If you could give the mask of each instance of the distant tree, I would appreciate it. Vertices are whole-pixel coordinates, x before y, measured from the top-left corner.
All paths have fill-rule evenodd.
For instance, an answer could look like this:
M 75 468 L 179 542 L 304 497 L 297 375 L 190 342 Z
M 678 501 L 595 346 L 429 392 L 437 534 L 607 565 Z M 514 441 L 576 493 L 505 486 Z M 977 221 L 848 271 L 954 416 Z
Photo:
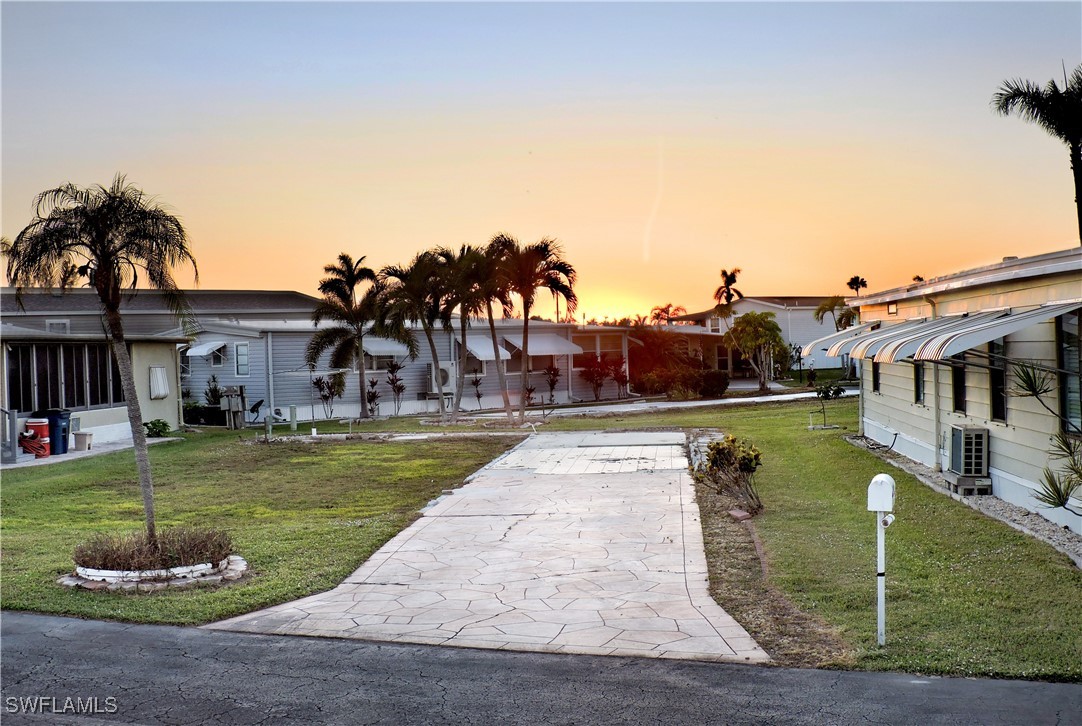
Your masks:
M 913 276 L 912 281 L 918 283 L 926 281 L 924 277 L 918 274 Z
M 149 542 L 157 546 L 152 474 L 140 404 L 125 334 L 121 305 L 135 296 L 138 283 L 160 290 L 163 301 L 187 329 L 195 319 L 181 290 L 177 289 L 171 268 L 190 262 L 198 280 L 198 273 L 184 226 L 158 202 L 117 174 L 110 186 L 79 187 L 69 183 L 43 192 L 36 197 L 34 219 L 11 241 L 4 240 L 1 251 L 7 258 L 7 275 L 20 308 L 24 287 L 60 288 L 63 293 L 82 277 L 96 292 L 124 393 Z
M 677 317 L 687 313 L 686 307 L 669 303 L 664 305 L 656 306 L 650 310 L 650 320 L 655 324 L 660 325 L 669 323 L 673 317 Z
M 617 387 L 617 398 L 622 399 L 626 395 L 629 378 L 627 362 L 622 356 L 618 356 L 608 361 L 609 371 L 609 377 L 613 380 Z
M 845 326 L 840 325 L 839 320 L 838 313 L 846 307 L 844 296 L 836 295 L 826 299 L 819 304 L 813 313 L 813 317 L 816 322 L 822 323 L 826 315 L 830 314 L 835 325 L 836 331 L 841 331 Z
M 1076 197 L 1076 209 L 1080 243 L 1082 245 L 1082 64 L 1072 71 L 1069 78 L 1064 68 L 1064 88 L 1060 89 L 1053 78 L 1043 89 L 1033 82 L 1018 79 L 1005 81 L 992 98 L 992 109 L 1003 115 L 1017 114 L 1024 120 L 1035 124 L 1062 141 L 1068 146 Z
M 493 352 L 493 364 L 496 370 L 505 413 L 510 424 L 514 424 L 514 416 L 507 384 L 506 363 L 502 357 L 502 349 L 499 345 L 495 326 L 494 305 L 499 304 L 504 318 L 510 318 L 514 313 L 511 288 L 507 273 L 506 257 L 508 253 L 516 244 L 514 239 L 506 235 L 497 234 L 490 241 L 484 251 L 483 272 L 480 276 L 480 287 L 485 296 L 485 306 Z M 569 312 L 567 316 L 573 321 L 573 316 Z
M 736 319 L 729 332 L 737 347 L 756 373 L 759 381 L 759 390 L 763 392 L 769 390 L 768 380 L 775 356 L 788 356 L 788 347 L 782 336 L 780 326 L 775 322 L 773 313 L 760 313 L 752 311 L 745 313 Z
M 738 275 L 742 272 L 739 268 L 735 268 L 730 271 L 724 268 L 720 270 L 721 283 L 714 293 L 714 300 L 718 303 L 715 312 L 725 321 L 732 317 L 732 307 L 733 303 L 744 297 L 743 293 L 735 287 Z
M 611 369 L 607 362 L 600 357 L 595 355 L 586 361 L 585 365 L 580 372 L 580 376 L 591 386 L 595 401 L 600 401 L 602 388 L 611 375 Z
M 457 369 L 457 378 L 450 422 L 456 422 L 461 406 L 461 400 L 465 385 L 466 367 L 468 350 L 467 339 L 471 318 L 479 316 L 485 312 L 489 297 L 483 283 L 490 273 L 484 251 L 471 245 L 462 245 L 457 251 L 449 248 L 439 248 L 435 253 L 442 264 L 442 272 L 447 293 L 443 303 L 446 317 L 451 317 L 457 309 L 460 333 L 459 357 Z
M 853 290 L 855 295 L 859 296 L 860 290 L 868 287 L 868 284 L 866 280 L 858 275 L 854 275 L 847 283 L 847 287 Z

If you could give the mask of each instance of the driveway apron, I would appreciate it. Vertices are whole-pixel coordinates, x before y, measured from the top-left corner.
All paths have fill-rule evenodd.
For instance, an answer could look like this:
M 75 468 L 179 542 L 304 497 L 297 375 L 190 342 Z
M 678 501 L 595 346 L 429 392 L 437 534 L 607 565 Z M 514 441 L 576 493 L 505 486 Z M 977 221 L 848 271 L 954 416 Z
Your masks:
M 746 631 L 709 597 L 704 547 L 682 433 L 662 432 L 602 433 L 537 433 L 475 474 L 466 485 L 428 507 L 421 518 L 387 543 L 341 585 L 331 591 L 206 626 L 215 629 L 265 633 L 337 637 L 510 650 L 748 662 L 763 662 L 769 658 Z

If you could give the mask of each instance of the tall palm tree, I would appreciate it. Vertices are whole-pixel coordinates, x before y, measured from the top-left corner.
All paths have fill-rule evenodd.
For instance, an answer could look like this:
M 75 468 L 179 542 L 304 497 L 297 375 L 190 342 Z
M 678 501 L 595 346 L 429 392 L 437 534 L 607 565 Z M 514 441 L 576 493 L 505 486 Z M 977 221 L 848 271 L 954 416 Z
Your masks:
M 385 285 L 379 319 L 380 325 L 384 327 L 405 328 L 407 323 L 420 323 L 429 347 L 437 387 L 441 422 L 446 420 L 446 408 L 442 378 L 439 374 L 440 360 L 433 333 L 436 323 L 440 322 L 445 329 L 450 327 L 443 300 L 446 296 L 444 277 L 439 258 L 432 250 L 417 254 L 407 267 L 393 265 L 382 268 L 379 273 L 379 279 Z
M 499 303 L 504 317 L 508 317 L 514 312 L 509 282 L 506 275 L 506 259 L 508 251 L 515 245 L 514 240 L 507 235 L 497 234 L 490 241 L 484 252 L 483 270 L 479 270 L 480 286 L 485 296 L 485 305 L 497 374 L 505 412 L 510 423 L 514 424 L 514 416 L 506 379 L 506 364 L 501 355 L 501 349 L 497 341 L 494 312 L 494 303 Z
M 461 333 L 458 368 L 450 422 L 455 423 L 460 410 L 462 393 L 465 385 L 467 354 L 467 336 L 471 317 L 479 316 L 486 308 L 487 296 L 482 286 L 482 277 L 488 273 L 484 252 L 471 245 L 462 245 L 458 251 L 442 247 L 436 250 L 436 255 L 442 264 L 447 295 L 443 302 L 446 314 L 451 315 L 457 308 Z
M 316 331 L 306 349 L 305 360 L 310 367 L 314 367 L 325 352 L 331 349 L 330 366 L 337 368 L 350 368 L 356 365 L 359 372 L 359 387 L 362 418 L 369 418 L 370 414 L 366 399 L 366 370 L 364 357 L 363 340 L 370 326 L 378 322 L 384 286 L 377 281 L 376 272 L 363 264 L 366 258 L 362 256 L 355 261 L 349 254 L 343 252 L 338 256 L 337 263 L 324 266 L 324 272 L 329 276 L 320 281 L 319 288 L 324 297 L 312 312 L 312 323 L 317 326 L 324 320 L 332 321 L 336 325 Z M 384 337 L 391 337 L 407 343 L 412 357 L 416 355 L 416 344 L 410 336 L 385 326 L 378 326 Z M 369 288 L 358 297 L 358 287 L 369 282 Z
M 60 283 L 62 291 L 82 277 L 96 291 L 103 313 L 112 351 L 117 363 L 126 404 L 144 510 L 148 539 L 156 545 L 153 481 L 138 394 L 134 382 L 131 359 L 127 348 L 121 306 L 133 297 L 140 281 L 160 291 L 165 304 L 189 328 L 194 318 L 184 296 L 175 283 L 171 268 L 190 262 L 198 280 L 198 271 L 184 226 L 158 202 L 117 174 L 108 187 L 100 185 L 84 188 L 68 183 L 43 192 L 36 197 L 35 218 L 2 251 L 8 257 L 7 274 L 21 308 L 23 288 L 31 286 L 51 288 Z
M 525 423 L 529 380 L 529 321 L 537 289 L 547 289 L 553 296 L 563 297 L 568 315 L 573 314 L 577 304 L 577 297 L 573 289 L 576 279 L 576 272 L 573 266 L 562 257 L 562 248 L 555 240 L 544 238 L 534 244 L 522 245 L 512 238 L 505 235 L 508 243 L 504 263 L 504 270 L 509 290 L 520 297 L 523 315 L 522 366 L 520 386 L 520 423 Z
M 992 108 L 1002 115 L 1018 114 L 1023 120 L 1036 124 L 1068 146 L 1076 197 L 1076 209 L 1080 243 L 1082 245 L 1082 65 L 1078 65 L 1068 77 L 1064 68 L 1064 88 L 1060 89 L 1053 78 L 1043 89 L 1036 84 L 1019 79 L 1005 81 L 992 98 Z
M 858 275 L 853 275 L 847 283 L 847 287 L 853 290 L 855 295 L 859 296 L 860 290 L 868 287 L 868 284 L 866 280 Z

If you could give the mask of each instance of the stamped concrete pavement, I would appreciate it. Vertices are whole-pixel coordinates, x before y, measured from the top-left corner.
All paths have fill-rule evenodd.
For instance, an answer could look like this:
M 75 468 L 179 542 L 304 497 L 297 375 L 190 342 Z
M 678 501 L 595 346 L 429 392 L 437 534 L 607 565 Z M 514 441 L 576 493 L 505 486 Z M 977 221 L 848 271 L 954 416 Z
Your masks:
M 710 598 L 698 510 L 687 468 L 683 433 L 537 433 L 475 474 L 466 485 L 439 500 L 416 522 L 390 541 L 342 584 L 329 592 L 205 626 L 213 629 L 275 634 L 311 635 L 510 650 L 746 662 L 770 660 L 748 633 Z

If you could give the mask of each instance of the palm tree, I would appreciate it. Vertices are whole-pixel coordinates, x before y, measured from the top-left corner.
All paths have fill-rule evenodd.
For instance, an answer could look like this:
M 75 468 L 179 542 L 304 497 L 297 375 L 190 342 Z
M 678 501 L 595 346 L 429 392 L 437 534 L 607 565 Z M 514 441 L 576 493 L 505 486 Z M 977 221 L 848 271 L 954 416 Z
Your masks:
M 743 293 L 734 287 L 741 271 L 738 267 L 730 271 L 723 268 L 719 272 L 722 282 L 714 293 L 714 298 L 718 305 L 716 310 L 723 319 L 731 318 L 732 310 L 732 303 L 744 297 Z
M 847 287 L 853 290 L 855 295 L 859 296 L 861 289 L 869 287 L 866 280 L 858 275 L 854 275 L 847 283 Z
M 478 272 L 481 290 L 485 296 L 485 304 L 496 369 L 505 412 L 510 423 L 514 424 L 514 416 L 506 380 L 506 364 L 501 355 L 501 349 L 497 341 L 494 312 L 494 303 L 500 303 L 504 319 L 513 313 L 513 307 L 505 262 L 508 251 L 515 241 L 506 235 L 497 234 L 490 241 L 484 252 L 484 260 Z
M 467 356 L 467 336 L 471 316 L 477 317 L 485 310 L 488 296 L 482 285 L 483 279 L 489 273 L 484 252 L 471 245 L 462 245 L 457 252 L 448 248 L 439 248 L 435 253 L 443 266 L 444 279 L 447 289 L 447 296 L 443 302 L 446 315 L 451 315 L 457 307 L 461 332 L 457 380 L 450 421 L 455 424 L 461 405 L 461 398 L 465 383 Z
M 822 323 L 827 313 L 831 315 L 837 332 L 843 330 L 848 325 L 842 325 L 838 313 L 846 309 L 845 300 L 844 296 L 837 295 L 827 298 L 819 304 L 813 313 L 813 317 L 816 322 Z
M 377 281 L 376 273 L 364 265 L 364 255 L 355 261 L 348 253 L 340 253 L 337 264 L 325 265 L 324 272 L 329 276 L 319 282 L 319 289 L 324 297 L 312 312 L 312 323 L 317 326 L 325 319 L 334 322 L 335 326 L 316 331 L 306 349 L 305 359 L 308 366 L 314 368 L 320 358 L 327 350 L 331 350 L 330 365 L 335 368 L 351 368 L 356 364 L 359 371 L 359 385 L 362 418 L 370 418 L 369 408 L 366 404 L 366 373 L 363 345 L 364 336 L 372 324 L 378 322 L 384 286 Z M 410 335 L 380 325 L 382 334 L 407 343 L 412 357 L 416 356 L 416 344 Z M 364 283 L 370 283 L 369 288 L 358 299 L 358 287 Z
M 1064 88 L 1060 89 L 1053 78 L 1043 89 L 1036 84 L 1019 79 L 1005 81 L 992 98 L 992 108 L 1002 115 L 1018 114 L 1023 120 L 1036 124 L 1068 146 L 1076 197 L 1076 208 L 1080 242 L 1082 245 L 1082 65 L 1078 65 L 1068 78 L 1064 68 Z
M 431 250 L 417 254 L 408 267 L 392 266 L 384 267 L 379 273 L 379 280 L 385 285 L 379 317 L 379 325 L 384 328 L 394 328 L 405 329 L 407 323 L 420 323 L 427 340 L 432 360 L 433 372 L 437 387 L 441 423 L 445 420 L 446 412 L 443 381 L 439 373 L 440 361 L 433 333 L 437 321 L 441 322 L 444 328 L 450 328 L 444 301 L 446 294 L 444 277 L 439 259 Z
M 125 397 L 149 541 L 157 545 L 153 484 L 142 415 L 126 341 L 121 306 L 135 295 L 137 284 L 141 281 L 160 291 L 166 306 L 189 328 L 193 320 L 191 310 L 172 276 L 172 267 L 190 262 L 198 280 L 198 271 L 183 224 L 157 202 L 117 173 L 110 186 L 79 187 L 70 183 L 43 192 L 36 198 L 34 219 L 2 251 L 8 257 L 7 274 L 21 308 L 23 288 L 31 286 L 51 288 L 60 283 L 62 290 L 69 288 L 77 278 L 84 278 L 98 295 Z
M 651 309 L 650 320 L 659 325 L 670 322 L 672 318 L 687 313 L 686 307 L 675 305 L 668 303 L 662 306 L 656 306 Z
M 523 320 L 522 357 L 522 367 L 520 386 L 520 423 L 525 423 L 529 380 L 529 321 L 537 289 L 548 289 L 554 297 L 563 297 L 568 315 L 573 314 L 577 304 L 577 297 L 573 289 L 576 279 L 576 272 L 573 266 L 562 258 L 562 248 L 555 240 L 544 238 L 530 245 L 521 245 L 508 235 L 503 235 L 506 246 L 503 268 L 508 290 L 518 295 L 521 300 Z

